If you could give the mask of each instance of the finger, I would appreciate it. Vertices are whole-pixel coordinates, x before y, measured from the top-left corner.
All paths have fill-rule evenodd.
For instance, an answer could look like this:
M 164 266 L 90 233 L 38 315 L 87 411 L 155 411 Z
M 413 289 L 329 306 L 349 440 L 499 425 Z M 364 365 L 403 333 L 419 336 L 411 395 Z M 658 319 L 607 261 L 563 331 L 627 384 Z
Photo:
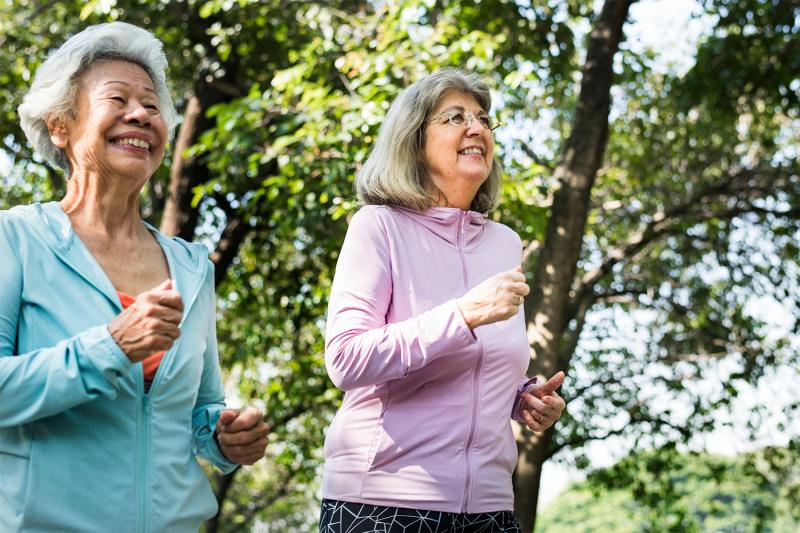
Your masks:
M 515 292 L 516 292 L 522 296 L 527 296 L 530 292 L 530 288 L 527 283 L 520 283 L 515 286 Z
M 248 430 L 255 427 L 264 420 L 262 414 L 258 409 L 252 407 L 248 407 L 239 413 L 239 416 L 230 424 L 226 427 L 226 431 L 232 433 Z
M 504 273 L 503 272 L 504 277 L 514 282 L 520 283 L 524 283 L 526 280 L 525 274 L 520 271 L 516 269 L 513 269 Z
M 137 302 L 148 303 L 155 307 L 164 307 L 172 309 L 182 313 L 183 309 L 183 303 L 180 295 L 181 294 L 174 290 L 159 290 L 153 289 L 144 293 L 137 297 Z
M 220 443 L 228 456 L 238 456 L 249 455 L 260 451 L 263 452 L 267 444 L 267 436 L 261 436 L 261 437 L 245 444 L 224 444 L 220 438 Z M 224 433 L 222 436 L 230 437 L 230 434 Z
M 542 431 L 544 429 L 533 414 L 526 410 L 521 411 L 521 415 L 526 424 L 527 427 L 533 431 L 538 432 Z
M 265 422 L 252 429 L 245 431 L 230 432 L 230 424 L 218 437 L 220 443 L 230 447 L 243 446 L 248 446 L 261 441 L 266 442 L 267 434 L 267 428 Z
M 180 293 L 175 290 L 169 290 L 167 291 L 163 291 L 157 294 L 157 303 L 162 306 L 168 307 L 182 313 L 184 308 L 182 299 Z
M 180 336 L 180 328 L 175 324 L 159 320 L 149 326 L 149 332 L 154 337 L 163 337 L 169 339 L 170 344 Z
M 172 337 L 166 334 L 158 333 L 154 333 L 145 339 L 140 350 L 149 351 L 151 355 L 156 352 L 169 350 L 172 346 L 176 337 Z
M 218 435 L 218 439 L 221 438 L 220 432 L 224 431 L 224 427 L 229 424 L 235 420 L 239 413 L 239 409 L 226 409 L 221 412 L 216 425 Z
M 177 326 L 179 326 L 182 319 L 182 313 L 177 310 L 177 309 L 165 307 L 159 307 L 160 311 L 158 317 L 165 322 Z
M 535 432 L 543 432 L 551 425 L 550 420 L 546 415 L 524 411 L 522 415 L 528 428 Z
M 237 460 L 232 462 L 243 465 L 253 465 L 264 457 L 263 451 L 262 453 L 258 453 L 242 457 Z
M 542 414 L 550 408 L 547 403 L 529 393 L 525 393 L 521 395 L 525 403 L 525 408 L 531 410 L 535 410 Z
M 541 399 L 550 406 L 555 408 L 562 412 L 566 405 L 566 404 L 562 397 L 554 391 Z
M 233 462 L 237 463 L 244 464 L 246 460 L 250 460 L 254 461 L 259 459 L 264 456 L 266 445 L 266 441 L 252 448 L 234 447 L 223 447 L 223 452 L 225 456 Z

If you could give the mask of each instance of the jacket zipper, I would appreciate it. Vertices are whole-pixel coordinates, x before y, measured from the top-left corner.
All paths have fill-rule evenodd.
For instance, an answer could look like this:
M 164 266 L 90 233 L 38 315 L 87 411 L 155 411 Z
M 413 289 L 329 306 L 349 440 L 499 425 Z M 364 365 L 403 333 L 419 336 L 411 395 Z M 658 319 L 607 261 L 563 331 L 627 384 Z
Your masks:
M 201 292 L 206 273 L 205 270 L 203 274 L 200 278 L 199 284 L 193 288 L 193 292 L 189 299 L 184 306 L 183 314 L 178 327 L 182 327 L 194 303 Z M 181 335 L 169 350 L 165 353 L 159 366 L 160 371 L 162 364 L 166 369 L 166 365 L 176 352 L 183 337 Z M 146 395 L 152 397 L 154 392 L 161 381 L 161 377 L 163 373 L 157 370 L 148 392 Z M 168 259 L 170 273 L 175 272 L 175 268 Z M 144 395 L 143 387 L 142 391 Z
M 144 386 L 143 368 L 140 364 L 139 376 L 141 381 L 140 386 L 141 396 L 140 422 L 139 461 L 140 465 L 139 478 L 139 533 L 149 533 L 149 492 L 148 488 L 150 479 L 150 452 L 149 448 L 152 404 L 151 400 L 164 372 L 160 371 L 162 365 L 166 365 L 169 357 L 173 357 L 177 350 L 181 337 L 179 337 L 174 345 L 164 355 L 149 390 L 145 393 Z M 181 327 L 202 289 L 205 276 L 205 271 L 197 286 L 193 288 L 194 291 L 184 308 L 183 316 L 179 325 Z M 175 270 L 167 255 L 171 275 Z
M 148 521 L 149 523 L 148 486 L 150 477 L 149 472 L 150 467 L 149 450 L 150 426 L 150 417 L 151 411 L 150 400 L 148 395 L 143 394 L 141 401 L 140 418 L 139 463 L 140 461 L 139 478 L 139 526 L 138 531 L 142 533 L 147 533 L 149 530 Z M 144 386 L 142 377 L 142 387 Z
M 467 513 L 469 506 L 469 498 L 472 478 L 471 473 L 471 450 L 474 440 L 477 421 L 479 377 L 483 359 L 483 348 L 481 338 L 476 335 L 478 342 L 478 358 L 474 366 L 472 380 L 472 388 L 471 411 L 469 431 L 465 451 L 465 477 L 462 509 L 461 513 Z M 464 222 L 465 216 L 463 212 L 459 212 L 459 219 L 457 240 L 457 244 L 462 266 L 463 279 L 465 290 L 469 290 L 469 282 L 463 246 Z

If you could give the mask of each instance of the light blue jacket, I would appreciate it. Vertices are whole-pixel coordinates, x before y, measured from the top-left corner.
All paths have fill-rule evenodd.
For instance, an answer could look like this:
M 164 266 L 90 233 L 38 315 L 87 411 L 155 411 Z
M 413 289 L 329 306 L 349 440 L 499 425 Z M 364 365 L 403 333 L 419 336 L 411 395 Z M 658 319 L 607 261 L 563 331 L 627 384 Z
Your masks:
M 204 246 L 167 238 L 150 228 L 164 251 L 175 284 L 182 297 L 185 309 L 179 338 L 163 358 L 149 393 L 144 395 L 142 364 L 132 364 L 110 336 L 106 326 L 122 309 L 114 287 L 72 229 L 68 218 L 56 202 L 14 208 L 0 213 L 0 532 L 28 531 L 133 532 L 196 532 L 201 522 L 215 514 L 218 505 L 196 457 L 201 456 L 227 473 L 236 467 L 223 457 L 212 435 L 224 401 L 216 343 L 213 271 Z

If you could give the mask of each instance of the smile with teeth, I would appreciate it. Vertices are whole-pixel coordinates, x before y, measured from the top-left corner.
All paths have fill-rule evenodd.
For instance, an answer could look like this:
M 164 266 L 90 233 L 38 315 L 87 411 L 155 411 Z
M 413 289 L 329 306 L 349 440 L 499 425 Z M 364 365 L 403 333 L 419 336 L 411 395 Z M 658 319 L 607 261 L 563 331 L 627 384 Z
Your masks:
M 136 147 L 145 149 L 149 151 L 150 149 L 150 143 L 140 139 L 136 138 L 123 138 L 111 141 L 112 144 L 123 145 L 128 145 Z
M 484 155 L 483 150 L 483 149 L 476 147 L 469 147 L 471 148 L 466 148 L 457 152 L 460 154 L 463 155 Z

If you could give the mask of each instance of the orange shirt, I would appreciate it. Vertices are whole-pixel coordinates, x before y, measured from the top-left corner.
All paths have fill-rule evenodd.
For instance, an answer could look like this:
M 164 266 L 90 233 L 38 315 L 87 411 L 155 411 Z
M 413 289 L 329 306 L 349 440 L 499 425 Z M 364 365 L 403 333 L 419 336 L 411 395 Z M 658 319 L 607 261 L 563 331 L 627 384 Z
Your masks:
M 163 351 L 159 351 L 149 356 L 142 361 L 144 379 L 147 389 L 152 382 L 165 352 Z M 119 291 L 117 291 L 123 309 L 127 309 L 137 299 L 134 297 Z

